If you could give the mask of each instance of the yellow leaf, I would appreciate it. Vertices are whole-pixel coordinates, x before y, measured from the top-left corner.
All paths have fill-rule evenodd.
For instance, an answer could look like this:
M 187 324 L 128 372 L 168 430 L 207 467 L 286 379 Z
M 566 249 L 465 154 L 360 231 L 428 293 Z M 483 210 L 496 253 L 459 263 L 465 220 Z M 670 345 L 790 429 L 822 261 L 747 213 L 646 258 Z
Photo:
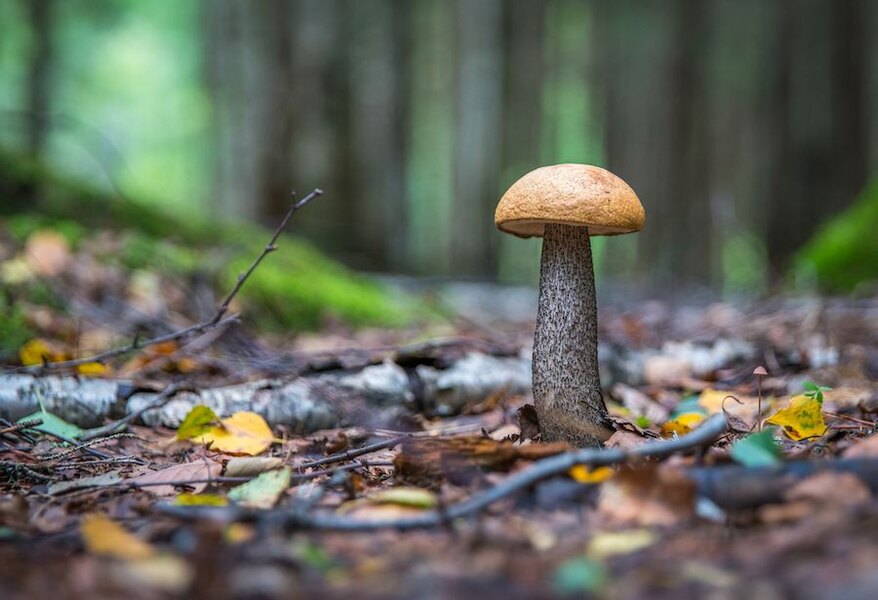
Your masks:
M 228 505 L 228 500 L 222 496 L 214 494 L 203 494 L 181 493 L 174 499 L 174 504 L 184 506 L 224 506 Z
M 755 421 L 757 417 L 759 402 L 757 397 L 739 394 L 727 391 L 708 388 L 699 393 L 698 405 L 706 410 L 708 414 L 727 413 L 742 419 L 748 423 Z M 763 398 L 763 407 L 768 404 L 769 399 Z
M 658 536 L 655 532 L 648 529 L 629 529 L 624 531 L 604 532 L 598 533 L 592 537 L 588 547 L 588 556 L 595 560 L 603 560 L 610 557 L 628 554 L 635 552 L 652 545 L 658 540 Z
M 661 427 L 661 435 L 666 438 L 673 437 L 675 434 L 681 436 L 690 432 L 697 425 L 705 419 L 705 415 L 697 412 L 689 412 L 678 415 L 675 419 L 665 422 Z
M 580 483 L 600 483 L 610 478 L 614 473 L 613 469 L 609 467 L 598 467 L 593 469 L 585 465 L 576 465 L 567 472 L 571 478 Z
M 275 439 L 270 428 L 262 417 L 256 413 L 245 411 L 240 411 L 227 418 L 221 420 L 221 425 L 212 427 L 201 436 L 202 442 L 210 444 L 213 450 L 234 454 L 258 455 L 267 449 Z
M 99 377 L 100 376 L 109 375 L 111 372 L 110 368 L 106 365 L 96 362 L 88 362 L 76 367 L 76 370 L 79 375 Z
M 128 560 L 134 560 L 148 558 L 154 555 L 154 550 L 150 545 L 127 531 L 122 526 L 103 515 L 93 514 L 84 517 L 80 527 L 80 532 L 84 543 L 88 551 L 94 554 Z
M 822 436 L 827 429 L 822 411 L 822 406 L 818 399 L 803 395 L 797 395 L 791 399 L 788 407 L 780 410 L 766 420 L 767 424 L 777 425 L 781 427 L 789 438 L 795 441 Z
M 19 350 L 19 357 L 23 366 L 41 365 L 45 362 L 56 362 L 65 360 L 67 357 L 65 353 L 50 342 L 44 339 L 36 338 L 25 343 Z

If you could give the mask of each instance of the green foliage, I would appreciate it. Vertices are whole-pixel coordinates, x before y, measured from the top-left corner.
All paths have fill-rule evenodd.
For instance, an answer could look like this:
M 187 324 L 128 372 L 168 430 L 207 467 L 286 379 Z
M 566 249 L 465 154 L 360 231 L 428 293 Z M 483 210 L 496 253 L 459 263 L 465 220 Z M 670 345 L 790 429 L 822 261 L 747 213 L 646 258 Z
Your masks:
M 803 388 L 807 391 L 803 392 L 805 396 L 816 400 L 822 406 L 824 399 L 824 392 L 832 389 L 831 387 L 818 385 L 811 382 L 803 382 Z
M 804 246 L 795 259 L 792 274 L 797 281 L 812 284 L 831 291 L 851 291 L 864 282 L 878 281 L 878 238 L 873 231 L 878 220 L 878 181 L 874 181 L 863 192 L 853 205 L 828 223 Z
M 40 419 L 42 423 L 33 427 L 32 429 L 38 431 L 56 435 L 73 441 L 83 434 L 83 430 L 77 426 L 68 422 L 49 412 L 42 409 L 17 421 L 20 423 Z
M 737 462 L 748 467 L 765 467 L 780 464 L 781 460 L 781 451 L 774 437 L 774 429 L 770 428 L 761 432 L 749 435 L 736 441 L 733 445 L 731 451 L 731 457 Z
M 18 349 L 27 341 L 35 337 L 36 333 L 28 324 L 24 315 L 19 308 L 7 302 L 4 298 L 0 295 L 0 359 L 4 360 L 17 355 Z
M 565 596 L 582 597 L 582 594 L 598 592 L 606 581 L 607 575 L 605 567 L 600 563 L 585 557 L 576 557 L 565 562 L 558 567 L 553 576 L 552 585 L 555 592 L 560 595 Z

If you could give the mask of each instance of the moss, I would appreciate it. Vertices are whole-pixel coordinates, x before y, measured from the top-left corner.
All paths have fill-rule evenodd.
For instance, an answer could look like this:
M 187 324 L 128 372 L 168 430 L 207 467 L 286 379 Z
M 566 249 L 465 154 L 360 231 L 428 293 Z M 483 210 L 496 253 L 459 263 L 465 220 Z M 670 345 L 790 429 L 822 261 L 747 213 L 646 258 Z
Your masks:
M 797 255 L 792 272 L 793 277 L 799 282 L 816 285 L 824 290 L 842 292 L 850 291 L 864 283 L 878 281 L 878 237 L 875 233 L 875 225 L 878 221 L 878 180 L 866 188 L 854 204 L 823 227 L 802 249 Z
M 37 335 L 28 324 L 24 314 L 15 306 L 9 304 L 5 298 L 0 297 L 0 360 L 7 361 L 16 356 L 19 348 L 26 342 Z
M 37 163 L 0 150 L 0 216 L 6 215 L 15 236 L 22 240 L 35 229 L 46 227 L 61 229 L 75 244 L 89 231 L 102 228 L 126 232 L 124 249 L 118 256 L 103 257 L 131 269 L 152 268 L 183 276 L 196 271 L 205 271 L 215 276 L 219 292 L 228 289 L 259 253 L 271 233 L 251 224 L 225 224 L 210 220 L 175 218 L 150 206 L 129 200 L 122 201 L 56 174 Z M 261 328 L 313 329 L 331 316 L 353 326 L 399 326 L 434 315 L 414 302 L 356 274 L 322 254 L 312 245 L 290 236 L 283 236 L 276 251 L 267 258 L 242 290 L 239 298 L 246 307 L 246 316 Z M 226 261 L 219 256 L 234 257 Z

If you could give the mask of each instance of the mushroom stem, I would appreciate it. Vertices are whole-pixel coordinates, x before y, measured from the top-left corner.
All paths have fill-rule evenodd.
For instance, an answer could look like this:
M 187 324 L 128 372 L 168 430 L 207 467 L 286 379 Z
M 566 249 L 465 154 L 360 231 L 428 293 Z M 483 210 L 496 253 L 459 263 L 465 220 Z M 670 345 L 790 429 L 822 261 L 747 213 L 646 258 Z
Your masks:
M 566 441 L 577 446 L 600 446 L 611 434 L 606 418 L 607 411 L 601 392 L 597 354 L 597 316 L 595 287 L 588 227 L 546 224 L 543 240 L 538 309 L 533 352 L 533 391 L 543 439 L 549 441 Z

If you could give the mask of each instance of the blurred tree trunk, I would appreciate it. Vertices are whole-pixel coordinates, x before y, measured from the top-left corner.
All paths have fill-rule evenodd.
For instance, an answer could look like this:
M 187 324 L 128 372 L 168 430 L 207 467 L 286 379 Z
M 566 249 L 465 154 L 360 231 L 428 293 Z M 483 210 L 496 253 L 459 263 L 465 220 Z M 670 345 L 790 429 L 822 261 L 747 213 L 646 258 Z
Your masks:
M 406 32 L 409 24 L 409 5 L 403 0 L 374 0 L 368 3 L 357 0 L 351 0 L 347 5 L 348 72 L 350 77 L 351 181 L 351 190 L 357 200 L 351 211 L 350 235 L 360 252 L 348 262 L 356 266 L 378 269 L 402 270 L 405 262 L 407 208 L 405 202 L 405 146 L 407 50 Z
M 207 35 L 208 81 L 215 101 L 214 108 L 219 140 L 217 147 L 217 203 L 224 212 L 244 217 L 257 218 L 274 215 L 288 208 L 292 184 L 290 164 L 293 138 L 291 97 L 292 87 L 292 50 L 290 42 L 291 5 L 283 0 L 268 0 L 252 3 L 235 0 L 213 0 L 204 3 Z
M 524 174 L 540 166 L 543 104 L 542 93 L 545 75 L 545 34 L 548 0 L 532 0 L 528 2 L 505 3 L 503 45 L 504 55 L 503 140 L 499 151 L 502 157 L 502 166 L 496 198 Z M 531 243 L 530 252 L 525 248 L 522 240 L 496 233 L 492 236 L 497 242 L 497 272 L 501 279 L 508 281 L 535 281 L 539 270 L 539 243 Z M 493 215 L 493 209 L 487 213 Z
M 293 19 L 287 33 L 293 43 L 292 87 L 288 96 L 286 109 L 293 120 L 292 156 L 289 170 L 295 186 L 305 193 L 316 186 L 324 189 L 326 196 L 301 214 L 296 227 L 333 252 L 350 255 L 356 248 L 356 223 L 357 197 L 349 176 L 353 153 L 350 147 L 351 104 L 345 49 L 347 43 L 344 19 L 344 5 L 338 0 L 296 0 L 293 4 Z
M 414 0 L 410 2 L 412 18 L 411 28 L 413 44 L 409 72 L 411 109 L 408 115 L 408 158 L 407 162 L 408 242 L 405 258 L 409 272 L 446 275 L 460 266 L 451 264 L 451 235 L 454 182 L 454 68 L 455 62 L 454 5 L 444 0 Z
M 780 273 L 786 268 L 792 255 L 816 230 L 820 224 L 849 205 L 865 183 L 867 175 L 868 145 L 865 103 L 865 67 L 863 23 L 866 17 L 864 4 L 858 0 L 811 0 L 806 3 L 779 0 L 776 21 L 778 42 L 774 118 L 777 124 L 776 157 L 778 176 L 774 184 L 775 196 L 769 206 L 767 241 L 770 262 Z
M 27 104 L 28 108 L 27 127 L 27 150 L 32 157 L 39 158 L 43 156 L 49 129 L 50 119 L 52 84 L 55 49 L 54 41 L 56 25 L 55 12 L 55 0 L 24 0 L 23 4 L 26 10 L 31 34 L 32 45 L 27 84 Z
M 500 165 L 501 124 L 503 115 L 501 37 L 503 3 L 498 0 L 482 0 L 478 2 L 457 0 L 456 108 L 454 147 L 455 175 L 453 201 L 451 257 L 456 274 L 486 276 L 491 274 L 496 236 L 493 224 L 493 210 L 497 200 Z

